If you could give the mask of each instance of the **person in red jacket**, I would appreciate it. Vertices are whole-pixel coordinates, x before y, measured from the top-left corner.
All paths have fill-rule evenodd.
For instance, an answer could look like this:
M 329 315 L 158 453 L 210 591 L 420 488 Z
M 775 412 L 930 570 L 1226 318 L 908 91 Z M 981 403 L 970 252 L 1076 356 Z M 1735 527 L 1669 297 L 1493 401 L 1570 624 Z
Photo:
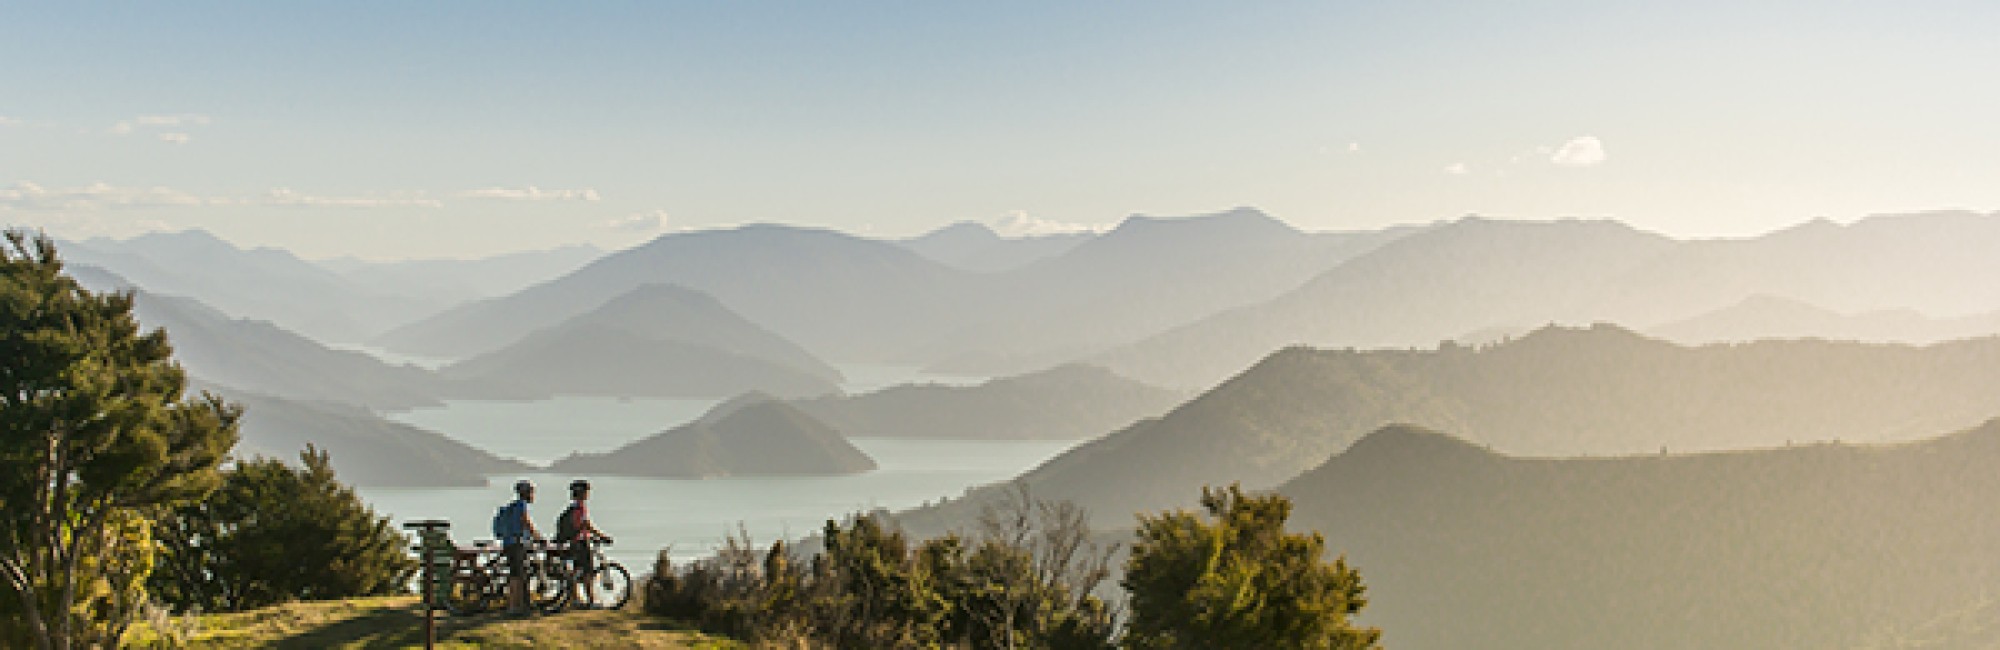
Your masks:
M 559 516 L 557 542 L 568 542 L 571 560 L 581 583 L 584 598 L 573 602 L 583 603 L 582 608 L 589 608 L 596 598 L 594 583 L 590 578 L 595 575 L 594 557 L 591 544 L 599 542 L 610 544 L 612 539 L 595 526 L 588 516 L 587 503 L 591 486 L 587 480 L 577 479 L 569 485 L 572 502 Z M 573 599 L 578 595 L 573 591 L 571 595 Z

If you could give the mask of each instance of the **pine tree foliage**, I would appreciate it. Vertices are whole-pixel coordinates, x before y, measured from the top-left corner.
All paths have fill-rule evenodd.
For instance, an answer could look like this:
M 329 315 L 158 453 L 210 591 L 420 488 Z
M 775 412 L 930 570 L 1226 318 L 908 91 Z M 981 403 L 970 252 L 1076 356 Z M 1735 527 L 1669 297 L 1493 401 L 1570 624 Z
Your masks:
M 1340 558 L 1329 564 L 1323 561 L 1324 539 L 1319 533 L 1287 533 L 1283 527 L 1292 510 L 1290 500 L 1278 494 L 1246 494 L 1235 484 L 1224 490 L 1204 489 L 1201 501 L 1208 518 L 1183 510 L 1142 517 L 1123 583 L 1130 594 L 1131 617 L 1123 644 L 1131 648 L 1244 648 L 1359 649 L 1376 647 L 1381 631 L 1354 626 L 1350 620 L 1366 603 L 1360 575 Z
M 9 230 L 0 249 L 0 469 L 0 580 L 0 643 L 48 648 L 116 645 L 143 601 L 143 581 L 151 568 L 149 529 L 141 514 L 148 509 L 174 506 L 203 497 L 220 482 L 215 469 L 235 441 L 239 410 L 210 395 L 184 401 L 185 375 L 175 363 L 164 331 L 143 332 L 131 313 L 131 295 L 91 293 L 66 274 L 50 238 Z
M 351 488 L 337 481 L 328 454 L 309 445 L 300 455 L 301 466 L 293 467 L 274 459 L 260 458 L 239 463 L 225 473 L 225 483 L 211 498 L 182 506 L 162 517 L 156 532 L 164 550 L 161 567 L 154 573 L 152 584 L 162 600 L 178 609 L 199 608 L 206 611 L 239 611 L 294 600 L 318 600 L 401 593 L 417 566 L 407 552 L 408 538 L 393 528 L 388 517 L 378 516 Z

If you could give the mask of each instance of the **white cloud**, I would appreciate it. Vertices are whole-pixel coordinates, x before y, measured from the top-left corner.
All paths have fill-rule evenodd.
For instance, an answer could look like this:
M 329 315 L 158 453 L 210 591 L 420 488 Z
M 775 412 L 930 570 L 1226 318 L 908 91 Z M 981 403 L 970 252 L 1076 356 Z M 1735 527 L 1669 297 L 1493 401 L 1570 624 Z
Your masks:
M 458 196 L 462 198 L 519 201 L 581 201 L 594 202 L 601 199 L 595 189 L 547 190 L 533 186 L 518 189 L 497 187 L 483 188 L 461 192 Z
M 189 207 L 204 206 L 284 206 L 362 208 L 399 207 L 441 207 L 443 202 L 418 195 L 343 197 L 330 197 L 307 195 L 285 188 L 275 189 L 261 196 L 249 198 L 205 197 L 167 187 L 121 187 L 100 182 L 74 188 L 49 188 L 26 180 L 0 189 L 0 210 L 75 211 L 92 211 L 127 208 Z
M 1106 230 L 1106 226 L 1069 223 L 1034 218 L 1023 211 L 1016 211 L 995 220 L 990 225 L 1002 237 L 1025 237 L 1045 235 L 1093 232 L 1102 232 Z
M 119 187 L 100 182 L 81 187 L 69 188 L 47 188 L 31 182 L 21 181 L 5 188 L 0 188 L 0 209 L 19 210 L 95 210 L 125 208 L 192 206 L 203 205 L 204 199 L 182 191 L 164 187 Z
M 1346 150 L 1349 152 L 1359 152 L 1363 149 L 1359 142 L 1351 142 L 1347 144 Z
M 0 127 L 6 127 L 23 126 L 27 123 L 23 120 L 3 115 L 0 115 Z
M 651 233 L 666 230 L 671 221 L 670 215 L 664 210 L 653 210 L 653 211 L 637 213 L 607 221 L 603 225 L 610 229 L 625 232 Z
M 1445 167 L 1443 171 L 1448 174 L 1457 175 L 1463 175 L 1469 173 L 1470 170 L 1466 163 L 1460 162 L 1455 162 Z
M 110 133 L 116 135 L 129 135 L 142 128 L 174 128 L 206 126 L 212 122 L 210 117 L 200 114 L 176 114 L 172 115 L 142 115 L 132 119 L 118 122 L 109 129 Z M 169 142 L 174 142 L 163 137 L 161 138 Z
M 303 194 L 287 188 L 277 188 L 254 200 L 243 200 L 235 203 L 244 205 L 253 204 L 275 206 L 300 207 L 367 208 L 415 207 L 438 208 L 444 206 L 441 201 L 419 195 L 412 196 L 408 195 L 381 197 L 376 196 L 344 197 L 319 196 Z
M 1580 136 L 1567 141 L 1550 154 L 1549 159 L 1553 164 L 1576 167 L 1585 167 L 1599 165 L 1608 158 L 1601 139 L 1590 136 Z
M 191 139 L 189 134 L 176 132 L 174 133 L 165 133 L 159 134 L 158 138 L 162 141 L 172 144 L 187 144 Z
M 195 114 L 181 114 L 177 115 L 147 115 L 136 118 L 137 124 L 145 126 L 204 126 L 211 123 L 211 118 L 205 115 Z

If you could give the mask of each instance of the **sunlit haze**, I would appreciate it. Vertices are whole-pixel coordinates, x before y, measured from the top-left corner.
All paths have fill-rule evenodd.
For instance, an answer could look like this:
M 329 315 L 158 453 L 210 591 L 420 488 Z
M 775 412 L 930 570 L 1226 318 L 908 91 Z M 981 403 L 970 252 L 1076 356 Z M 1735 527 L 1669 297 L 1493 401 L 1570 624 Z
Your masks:
M 1304 230 L 1356 230 L 1477 214 L 1513 218 L 1606 217 L 1677 237 L 1750 235 L 1823 216 L 1844 222 L 1877 212 L 2000 208 L 2000 87 L 1991 83 L 2000 5 L 1992 2 L 1869 2 L 1175 3 L 633 3 L 600 5 L 457 3 L 46 3 L 0 7 L 0 221 L 74 239 L 200 228 L 243 246 L 282 246 L 308 258 L 463 258 L 578 243 L 620 248 L 675 230 L 767 221 L 822 226 L 873 237 L 908 237 L 960 220 L 1006 225 L 1010 234 L 1110 227 L 1128 214 L 1182 215 L 1253 205 Z

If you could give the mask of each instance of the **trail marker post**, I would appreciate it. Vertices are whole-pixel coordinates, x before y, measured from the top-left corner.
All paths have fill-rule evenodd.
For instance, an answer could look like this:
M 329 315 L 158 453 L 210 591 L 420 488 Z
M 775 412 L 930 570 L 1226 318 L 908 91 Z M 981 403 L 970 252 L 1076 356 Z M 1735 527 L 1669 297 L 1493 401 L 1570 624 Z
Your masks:
M 452 567 L 454 548 L 449 536 L 450 522 L 443 520 L 420 520 L 406 522 L 402 528 L 418 532 L 418 543 L 411 549 L 418 552 L 421 564 L 422 575 L 420 579 L 421 601 L 424 607 L 425 649 L 434 649 L 436 636 L 435 619 L 436 612 L 444 606 L 453 575 Z

